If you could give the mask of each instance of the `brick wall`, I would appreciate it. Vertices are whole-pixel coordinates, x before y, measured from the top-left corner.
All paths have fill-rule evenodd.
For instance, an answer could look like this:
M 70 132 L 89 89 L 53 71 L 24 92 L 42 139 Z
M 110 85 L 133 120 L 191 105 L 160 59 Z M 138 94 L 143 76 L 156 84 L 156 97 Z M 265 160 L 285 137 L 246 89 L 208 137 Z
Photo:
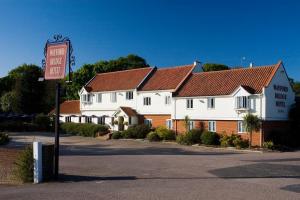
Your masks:
M 225 134 L 229 135 L 234 134 L 238 134 L 237 132 L 237 125 L 238 121 L 230 120 L 216 120 L 216 132 L 219 134 Z M 178 134 L 182 134 L 186 132 L 186 129 L 184 124 L 184 120 L 173 120 L 173 128 Z M 261 135 L 259 130 L 258 132 L 254 132 L 252 135 L 252 145 L 255 146 L 260 146 L 261 144 Z M 204 120 L 194 120 L 195 124 L 195 128 L 204 128 L 204 130 L 208 130 L 208 121 Z M 244 139 L 249 139 L 249 134 L 247 133 L 241 133 L 243 134 L 239 134 Z
M 164 126 L 166 125 L 166 121 L 167 119 L 171 119 L 171 115 L 139 115 L 139 123 L 142 124 L 144 123 L 144 119 L 152 119 L 152 127 Z

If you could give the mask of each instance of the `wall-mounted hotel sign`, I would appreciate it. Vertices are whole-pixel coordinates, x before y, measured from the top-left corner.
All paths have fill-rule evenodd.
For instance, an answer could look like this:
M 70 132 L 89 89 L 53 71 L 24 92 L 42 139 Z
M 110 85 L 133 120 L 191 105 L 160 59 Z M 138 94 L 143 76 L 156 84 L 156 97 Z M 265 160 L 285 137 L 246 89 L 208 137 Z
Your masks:
M 275 104 L 278 109 L 279 114 L 280 113 L 283 113 L 286 106 L 287 95 L 288 91 L 288 87 L 280 85 L 273 85 L 273 88 L 275 92 L 274 96 L 275 98 Z
M 63 43 L 61 44 L 53 44 L 47 45 L 46 54 L 45 76 L 45 80 L 61 79 L 65 78 L 66 70 L 67 52 L 68 48 L 68 44 L 67 43 Z

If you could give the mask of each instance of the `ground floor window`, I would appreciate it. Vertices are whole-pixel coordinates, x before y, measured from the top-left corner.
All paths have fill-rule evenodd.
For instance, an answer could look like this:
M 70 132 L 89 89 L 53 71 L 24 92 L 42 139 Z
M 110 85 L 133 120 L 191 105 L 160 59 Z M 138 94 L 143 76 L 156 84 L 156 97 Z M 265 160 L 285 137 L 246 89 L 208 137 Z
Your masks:
M 147 126 L 152 127 L 152 119 L 144 119 L 144 124 L 149 125 Z
M 132 119 L 129 115 L 128 120 L 128 125 L 131 125 L 132 123 Z
M 86 116 L 85 119 L 85 123 L 92 123 L 92 117 L 90 117 Z
M 189 131 L 193 129 L 194 129 L 195 125 L 195 122 L 193 121 L 189 121 L 188 128 Z
M 97 119 L 97 123 L 103 125 L 105 124 L 105 117 L 98 117 Z
M 80 124 L 81 122 L 81 117 L 79 115 L 79 120 L 78 120 Z
M 66 118 L 65 116 L 65 121 L 66 123 L 71 122 L 71 116 L 67 116 Z
M 242 121 L 238 121 L 238 128 L 237 126 L 238 130 L 238 133 L 245 133 L 246 132 L 244 122 Z
M 172 129 L 172 120 L 171 119 L 167 119 L 166 122 L 166 126 L 168 129 Z
M 208 124 L 208 131 L 215 132 L 216 132 L 216 121 L 209 121 Z

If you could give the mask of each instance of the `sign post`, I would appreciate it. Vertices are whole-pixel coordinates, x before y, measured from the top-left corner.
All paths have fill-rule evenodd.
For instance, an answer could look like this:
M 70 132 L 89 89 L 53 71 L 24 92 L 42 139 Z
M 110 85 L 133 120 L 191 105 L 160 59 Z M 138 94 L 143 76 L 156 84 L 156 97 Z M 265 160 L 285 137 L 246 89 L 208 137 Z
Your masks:
M 59 141 L 60 119 L 60 101 L 61 85 L 60 80 L 65 78 L 66 70 L 66 66 L 67 60 L 69 65 L 68 70 L 68 82 L 71 82 L 71 72 L 72 74 L 71 66 L 75 64 L 75 58 L 76 57 L 72 56 L 73 50 L 70 39 L 66 37 L 63 38 L 61 35 L 54 35 L 54 40 L 47 40 L 44 50 L 45 59 L 42 62 L 44 69 L 44 80 L 57 80 L 56 85 L 56 102 L 55 111 L 56 109 L 55 116 L 55 134 L 54 157 L 54 175 L 55 179 L 58 179 L 59 169 Z

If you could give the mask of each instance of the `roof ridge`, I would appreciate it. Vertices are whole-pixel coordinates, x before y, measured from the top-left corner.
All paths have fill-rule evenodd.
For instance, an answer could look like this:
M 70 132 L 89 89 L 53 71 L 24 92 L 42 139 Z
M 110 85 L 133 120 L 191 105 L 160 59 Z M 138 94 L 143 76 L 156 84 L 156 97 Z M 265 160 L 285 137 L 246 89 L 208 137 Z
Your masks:
M 131 71 L 135 71 L 145 69 L 152 69 L 155 67 L 145 67 L 141 68 L 136 68 L 132 69 L 120 70 L 116 71 L 108 72 L 97 73 L 96 75 L 110 74 L 114 73 L 118 73 Z
M 162 67 L 157 67 L 158 70 L 163 70 L 170 69 L 179 68 L 188 67 L 192 67 L 193 65 L 194 64 L 189 64 L 187 65 L 180 65 L 176 66 Z
M 194 72 L 193 75 L 205 74 L 210 73 L 222 73 L 230 71 L 243 71 L 256 69 L 260 68 L 259 69 L 263 68 L 274 67 L 278 66 L 276 65 L 278 64 L 274 64 L 272 65 L 256 66 L 255 66 L 251 68 L 247 67 L 248 68 L 238 68 L 232 69 L 222 70 L 216 71 L 200 72 Z

